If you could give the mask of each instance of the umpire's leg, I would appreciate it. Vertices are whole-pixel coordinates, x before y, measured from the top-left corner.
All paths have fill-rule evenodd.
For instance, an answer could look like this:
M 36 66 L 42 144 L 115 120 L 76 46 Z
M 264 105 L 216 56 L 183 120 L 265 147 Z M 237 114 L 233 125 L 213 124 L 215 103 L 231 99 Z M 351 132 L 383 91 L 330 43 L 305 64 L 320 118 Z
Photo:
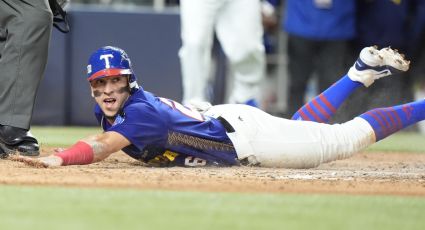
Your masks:
M 7 30 L 5 28 L 1 28 L 0 26 L 0 59 L 1 57 L 1 56 L 4 46 L 7 36 Z
M 37 89 L 43 75 L 47 61 L 48 47 L 51 35 L 52 21 L 52 14 L 49 5 L 48 0 L 0 0 L 0 28 L 7 30 L 7 36 L 3 47 L 0 62 L 0 122 L 1 126 L 0 133 L 0 137 L 3 143 L 13 139 L 18 140 L 20 136 L 24 136 L 26 132 L 20 132 L 29 129 Z M 5 130 L 4 127 L 12 127 Z

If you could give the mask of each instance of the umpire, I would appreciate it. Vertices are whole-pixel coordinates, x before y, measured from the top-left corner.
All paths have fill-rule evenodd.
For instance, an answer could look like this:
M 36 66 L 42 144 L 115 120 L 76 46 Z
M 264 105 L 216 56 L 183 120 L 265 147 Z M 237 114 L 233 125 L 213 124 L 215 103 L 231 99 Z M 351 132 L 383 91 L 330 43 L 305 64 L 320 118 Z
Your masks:
M 37 140 L 33 137 L 29 131 L 33 108 L 38 87 L 44 73 L 47 61 L 49 43 L 52 29 L 53 15 L 49 4 L 49 0 L 0 0 L 0 115 L 0 154 L 18 151 L 22 155 L 39 155 L 39 146 Z

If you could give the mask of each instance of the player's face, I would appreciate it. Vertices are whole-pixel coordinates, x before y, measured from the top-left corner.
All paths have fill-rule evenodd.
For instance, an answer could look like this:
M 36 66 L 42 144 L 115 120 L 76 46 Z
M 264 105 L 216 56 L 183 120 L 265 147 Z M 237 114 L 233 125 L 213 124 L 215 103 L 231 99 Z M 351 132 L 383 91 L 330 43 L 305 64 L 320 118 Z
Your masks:
M 113 76 L 97 79 L 90 82 L 92 93 L 92 95 L 106 116 L 111 117 L 115 116 L 118 113 L 122 106 L 129 97 L 130 93 L 128 82 L 128 77 L 124 75 L 118 76 Z

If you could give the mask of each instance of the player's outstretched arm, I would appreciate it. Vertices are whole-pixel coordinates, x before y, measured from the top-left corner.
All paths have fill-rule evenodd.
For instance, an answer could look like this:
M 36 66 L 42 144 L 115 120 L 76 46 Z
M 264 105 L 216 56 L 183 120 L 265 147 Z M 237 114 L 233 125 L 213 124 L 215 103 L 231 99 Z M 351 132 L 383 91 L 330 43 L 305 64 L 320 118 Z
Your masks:
M 116 132 L 106 132 L 104 133 L 90 136 L 79 141 L 69 148 L 46 157 L 33 158 L 18 156 L 10 156 L 11 160 L 23 162 L 34 167 L 50 167 L 70 165 L 80 165 L 89 164 L 100 161 L 106 158 L 111 154 L 118 151 L 127 146 L 131 143 L 122 135 Z
M 113 132 L 107 132 L 88 137 L 82 140 L 86 143 L 92 148 L 93 152 L 93 162 L 97 162 L 102 160 L 106 158 L 111 154 L 118 151 L 127 146 L 131 144 L 124 136 L 116 132 L 112 131 Z

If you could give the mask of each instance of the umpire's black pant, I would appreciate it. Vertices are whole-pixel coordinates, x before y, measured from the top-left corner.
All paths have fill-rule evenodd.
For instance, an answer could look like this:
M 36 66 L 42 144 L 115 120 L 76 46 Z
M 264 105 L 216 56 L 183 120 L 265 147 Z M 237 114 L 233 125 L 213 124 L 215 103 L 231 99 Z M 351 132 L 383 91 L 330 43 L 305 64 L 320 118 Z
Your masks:
M 47 61 L 48 49 L 52 27 L 52 14 L 50 9 L 48 0 L 0 0 L 0 89 L 0 124 L 29 129 L 37 89 L 43 75 Z

